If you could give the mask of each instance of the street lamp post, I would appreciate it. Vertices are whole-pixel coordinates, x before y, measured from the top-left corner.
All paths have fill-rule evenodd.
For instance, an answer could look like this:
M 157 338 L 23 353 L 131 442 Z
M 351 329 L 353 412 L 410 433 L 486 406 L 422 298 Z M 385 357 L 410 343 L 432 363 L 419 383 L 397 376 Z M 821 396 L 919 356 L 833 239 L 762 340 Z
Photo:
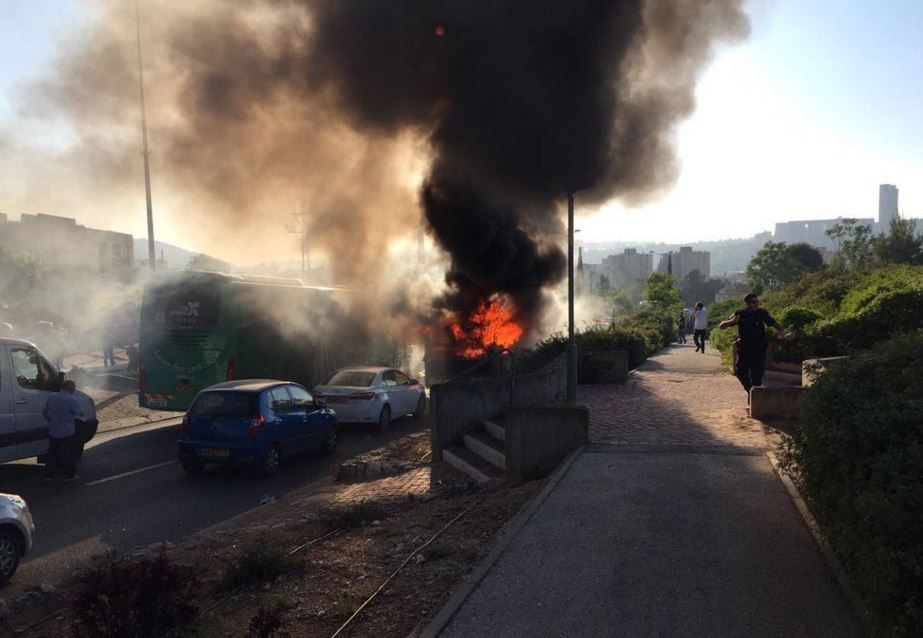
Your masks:
M 567 195 L 568 211 L 568 225 L 567 229 L 568 241 L 568 329 L 567 366 L 566 401 L 571 402 L 576 402 L 577 386 L 577 348 L 575 339 L 574 312 L 574 224 L 574 191 L 569 191 Z
M 142 152 L 144 163 L 144 173 L 147 215 L 148 242 L 149 264 L 151 271 L 156 271 L 156 260 L 151 189 L 149 160 L 150 154 L 148 143 L 142 60 L 141 45 L 139 0 L 135 0 L 137 40 L 137 51 L 141 112 L 142 135 L 143 145 Z

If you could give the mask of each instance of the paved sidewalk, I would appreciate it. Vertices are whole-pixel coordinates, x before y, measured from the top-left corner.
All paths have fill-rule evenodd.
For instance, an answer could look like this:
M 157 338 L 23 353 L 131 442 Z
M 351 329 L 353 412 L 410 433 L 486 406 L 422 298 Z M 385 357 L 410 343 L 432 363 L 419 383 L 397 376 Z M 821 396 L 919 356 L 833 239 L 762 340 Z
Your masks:
M 858 623 L 764 452 L 768 444 L 760 426 L 746 417 L 746 396 L 734 378 L 722 370 L 716 353 L 697 354 L 691 347 L 672 347 L 646 363 L 626 386 L 581 387 L 581 399 L 591 408 L 591 444 L 572 464 L 442 632 L 442 636 L 603 636 L 762 637 L 817 636 L 843 638 L 861 635 Z

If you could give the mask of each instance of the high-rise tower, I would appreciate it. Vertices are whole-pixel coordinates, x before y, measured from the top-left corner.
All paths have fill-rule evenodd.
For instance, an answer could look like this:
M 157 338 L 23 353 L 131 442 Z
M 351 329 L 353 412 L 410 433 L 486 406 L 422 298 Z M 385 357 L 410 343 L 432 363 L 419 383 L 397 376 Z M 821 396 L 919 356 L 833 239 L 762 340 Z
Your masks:
M 879 188 L 879 206 L 878 217 L 879 231 L 882 233 L 889 233 L 891 221 L 898 217 L 898 190 L 897 186 L 889 184 L 881 184 Z

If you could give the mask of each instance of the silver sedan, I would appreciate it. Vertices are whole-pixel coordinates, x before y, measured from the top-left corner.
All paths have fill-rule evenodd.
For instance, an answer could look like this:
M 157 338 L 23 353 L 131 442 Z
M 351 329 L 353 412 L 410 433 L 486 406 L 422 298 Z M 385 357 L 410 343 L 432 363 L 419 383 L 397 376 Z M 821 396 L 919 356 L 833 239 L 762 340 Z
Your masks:
M 378 423 L 382 429 L 386 429 L 392 419 L 407 415 L 421 416 L 425 413 L 426 403 L 425 389 L 417 380 L 397 369 L 384 367 L 356 366 L 339 369 L 325 382 L 314 389 L 314 395 L 335 411 L 338 421 L 345 422 Z

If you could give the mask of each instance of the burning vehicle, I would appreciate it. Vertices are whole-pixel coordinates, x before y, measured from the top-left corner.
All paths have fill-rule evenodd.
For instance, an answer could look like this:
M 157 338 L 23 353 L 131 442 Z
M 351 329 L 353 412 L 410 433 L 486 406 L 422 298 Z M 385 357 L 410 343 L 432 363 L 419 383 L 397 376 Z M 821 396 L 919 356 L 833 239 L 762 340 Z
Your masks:
M 244 379 L 284 379 L 312 387 L 328 376 L 335 368 L 364 357 L 362 330 L 344 311 L 336 299 L 350 293 L 341 289 L 306 286 L 295 280 L 214 273 L 182 272 L 159 275 L 145 288 L 141 310 L 139 401 L 142 407 L 166 410 L 186 410 L 199 391 L 216 383 Z

